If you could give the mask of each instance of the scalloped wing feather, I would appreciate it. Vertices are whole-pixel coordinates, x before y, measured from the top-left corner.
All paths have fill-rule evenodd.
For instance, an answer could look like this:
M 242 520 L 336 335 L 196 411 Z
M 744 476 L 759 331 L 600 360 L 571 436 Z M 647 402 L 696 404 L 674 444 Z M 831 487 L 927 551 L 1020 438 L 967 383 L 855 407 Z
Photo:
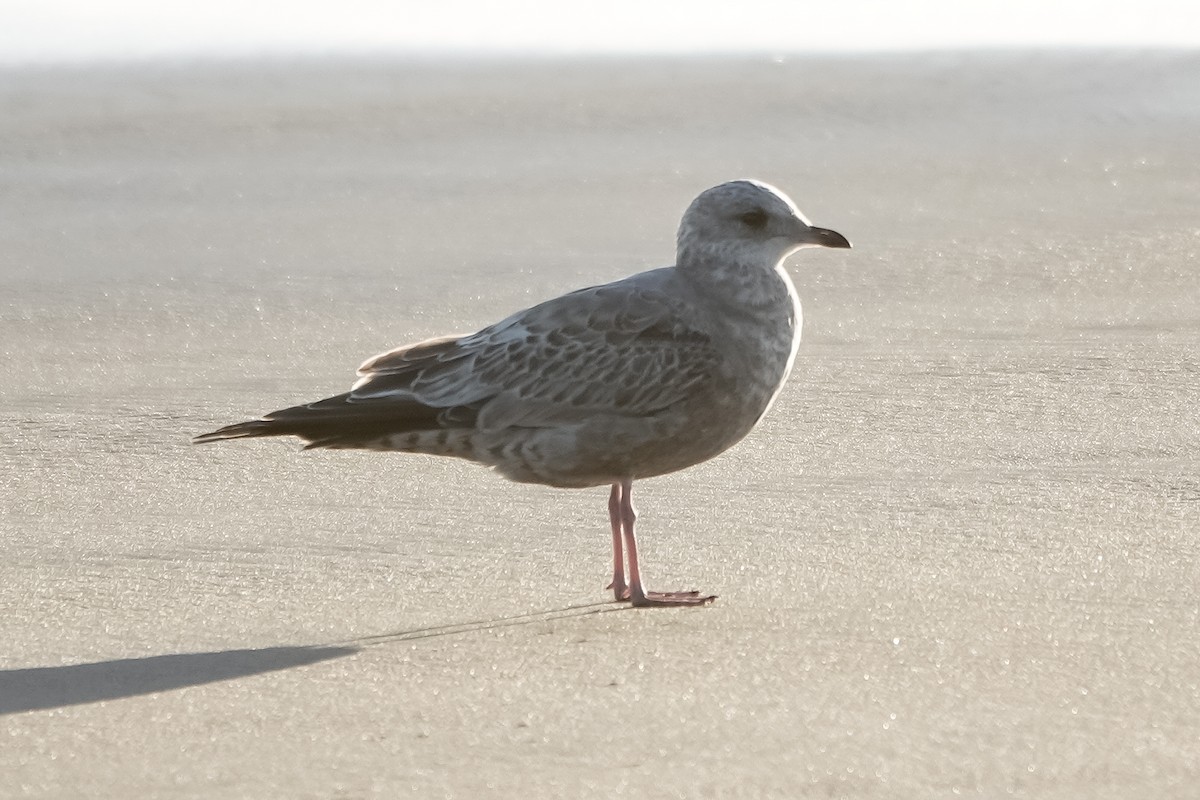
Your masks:
M 359 369 L 363 376 L 350 395 L 352 403 L 408 398 L 437 407 L 480 405 L 479 427 L 494 429 L 515 425 L 533 427 L 580 422 L 601 413 L 635 416 L 650 414 L 677 403 L 710 378 L 719 358 L 708 335 L 683 322 L 683 305 L 662 292 L 609 284 L 579 291 L 538 305 L 468 337 L 443 337 L 396 349 L 371 359 Z

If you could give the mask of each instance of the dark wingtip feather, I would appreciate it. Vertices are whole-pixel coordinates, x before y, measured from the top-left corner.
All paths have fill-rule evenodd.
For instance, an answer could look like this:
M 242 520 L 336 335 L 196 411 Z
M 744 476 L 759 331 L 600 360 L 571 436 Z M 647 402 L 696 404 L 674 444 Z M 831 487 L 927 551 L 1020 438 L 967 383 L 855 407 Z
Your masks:
M 271 422 L 264 420 L 254 420 L 246 422 L 232 424 L 210 432 L 196 436 L 192 440 L 192 444 L 202 444 L 230 439 L 268 436 L 277 434 L 275 427 Z
M 346 449 L 363 448 L 390 434 L 422 430 L 435 430 L 445 427 L 445 422 L 452 419 L 455 427 L 468 427 L 474 424 L 477 408 L 468 406 L 447 408 L 429 406 L 415 400 L 387 398 L 368 402 L 354 402 L 347 393 L 313 403 L 275 411 L 260 419 L 233 424 L 195 437 L 191 442 L 201 444 L 231 439 L 293 435 L 309 443 L 306 449 Z

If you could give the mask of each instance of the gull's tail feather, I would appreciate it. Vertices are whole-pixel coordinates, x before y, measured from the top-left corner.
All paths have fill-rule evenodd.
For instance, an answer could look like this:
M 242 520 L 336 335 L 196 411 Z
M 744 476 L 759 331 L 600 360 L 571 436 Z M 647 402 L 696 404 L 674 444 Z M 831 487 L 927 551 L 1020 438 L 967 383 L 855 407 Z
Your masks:
M 394 441 L 397 435 L 444 430 L 448 427 L 459 427 L 473 415 L 468 409 L 447 409 L 432 407 L 416 401 L 356 402 L 346 393 L 311 404 L 292 407 L 267 414 L 261 419 L 232 424 L 195 437 L 193 443 L 200 444 L 231 439 L 294 435 L 307 442 L 306 449 L 321 448 L 376 448 L 385 440 Z

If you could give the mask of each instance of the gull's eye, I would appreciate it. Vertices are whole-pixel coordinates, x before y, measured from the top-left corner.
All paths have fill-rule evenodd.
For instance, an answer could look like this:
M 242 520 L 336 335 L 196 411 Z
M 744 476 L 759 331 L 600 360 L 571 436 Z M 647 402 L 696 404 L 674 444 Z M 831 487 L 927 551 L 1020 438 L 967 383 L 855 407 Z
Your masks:
M 768 219 L 767 213 L 761 209 L 756 209 L 739 215 L 738 219 L 748 227 L 754 230 L 761 230 L 766 226 Z

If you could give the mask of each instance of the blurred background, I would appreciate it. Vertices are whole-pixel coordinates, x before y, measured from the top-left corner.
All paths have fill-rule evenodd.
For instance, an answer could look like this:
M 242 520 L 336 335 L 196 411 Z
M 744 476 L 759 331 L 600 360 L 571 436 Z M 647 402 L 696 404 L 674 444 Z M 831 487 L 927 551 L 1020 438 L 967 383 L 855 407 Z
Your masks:
M 1099 4 L 1077 0 L 980 0 L 968 3 L 940 0 L 901 4 L 887 0 L 847 0 L 835 3 L 799 3 L 780 0 L 680 3 L 628 0 L 563 3 L 516 0 L 503 3 L 469 0 L 430 3 L 353 0 L 347 2 L 214 0 L 203 3 L 165 3 L 152 0 L 114 0 L 100 4 L 83 0 L 8 0 L 0 5 L 0 62 L 283 54 L 414 53 L 511 54 L 855 51 L 1006 47 L 1187 47 L 1200 43 L 1196 4 L 1180 0 L 1153 0 Z

